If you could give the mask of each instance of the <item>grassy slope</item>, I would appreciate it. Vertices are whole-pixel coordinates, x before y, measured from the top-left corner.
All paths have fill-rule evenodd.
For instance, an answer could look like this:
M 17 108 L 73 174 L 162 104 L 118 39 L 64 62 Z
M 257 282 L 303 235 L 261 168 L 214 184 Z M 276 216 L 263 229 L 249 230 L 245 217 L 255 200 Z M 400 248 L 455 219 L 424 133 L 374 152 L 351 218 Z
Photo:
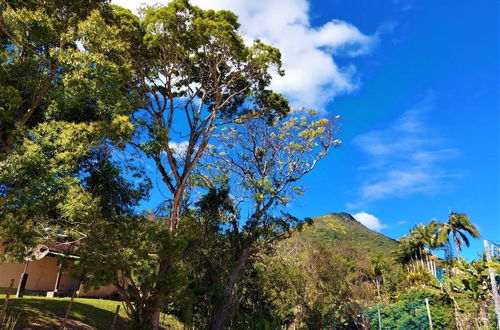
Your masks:
M 60 327 L 69 303 L 70 298 L 51 298 L 26 296 L 22 298 L 11 297 L 8 310 L 8 315 L 13 314 L 15 316 L 19 315 L 18 326 L 28 326 L 32 329 L 55 329 Z M 113 319 L 116 306 L 121 302 L 101 299 L 93 299 L 75 298 L 72 307 L 68 323 L 68 328 L 73 329 L 110 329 Z M 128 328 L 129 323 L 122 308 L 120 309 L 120 317 L 117 321 L 116 329 L 121 329 Z M 0 295 L 1 300 L 0 305 L 3 305 L 5 295 Z
M 350 214 L 344 213 L 333 213 L 322 216 L 313 218 L 314 224 L 299 234 L 303 239 L 310 240 L 316 240 L 323 241 L 327 243 L 344 242 L 363 251 L 372 255 L 378 254 L 390 257 L 392 252 L 397 248 L 397 241 L 379 233 L 372 231 L 353 218 Z
M 17 323 L 16 329 L 59 329 L 69 304 L 70 298 L 50 298 L 44 297 L 26 296 L 22 298 L 16 298 L 11 296 L 8 307 L 7 316 L 19 317 Z M 66 323 L 66 329 L 111 329 L 115 311 L 117 305 L 120 305 L 120 310 L 115 329 L 131 329 L 131 323 L 126 315 L 120 302 L 111 300 L 101 299 L 75 298 L 71 310 L 69 317 Z M 182 325 L 172 315 L 162 314 L 160 321 L 161 326 L 165 329 L 183 329 Z M 5 295 L 0 295 L 0 311 L 3 306 Z

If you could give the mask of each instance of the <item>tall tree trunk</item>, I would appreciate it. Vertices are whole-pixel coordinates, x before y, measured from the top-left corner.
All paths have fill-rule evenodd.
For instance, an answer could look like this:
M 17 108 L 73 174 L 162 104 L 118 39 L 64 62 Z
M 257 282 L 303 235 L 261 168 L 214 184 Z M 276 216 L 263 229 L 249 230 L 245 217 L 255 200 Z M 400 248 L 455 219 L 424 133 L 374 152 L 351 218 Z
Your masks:
M 455 234 L 454 233 L 453 238 L 455 246 L 456 253 L 457 259 L 460 259 L 460 245 L 457 238 Z
M 152 330 L 156 330 L 160 329 L 160 319 L 161 309 L 159 305 L 161 297 L 165 294 L 165 289 L 162 285 L 158 287 L 158 283 L 163 283 L 162 279 L 168 271 L 171 262 L 167 257 L 163 257 L 160 261 L 158 274 L 159 280 L 157 283 L 157 287 L 155 291 L 154 296 L 151 300 L 150 304 L 151 312 L 151 320 Z
M 221 306 L 217 310 L 214 315 L 211 322 L 210 327 L 211 330 L 221 330 L 224 326 L 230 313 L 233 302 L 233 293 L 234 287 L 244 265 L 248 259 L 250 255 L 250 251 L 248 248 L 243 250 L 238 258 L 236 263 L 225 286 L 224 293 L 224 300 Z
M 168 228 L 170 232 L 176 231 L 181 214 L 182 198 L 184 191 L 184 187 L 180 187 L 175 191 L 171 209 L 171 213 L 169 219 Z M 160 327 L 160 321 L 161 309 L 159 305 L 160 299 L 165 293 L 165 288 L 160 285 L 160 286 L 156 288 L 154 296 L 151 300 L 152 309 L 151 322 L 153 330 L 158 330 Z M 162 257 L 159 262 L 159 269 L 158 276 L 160 280 L 156 283 L 163 283 L 162 279 L 166 274 L 170 266 L 171 260 L 167 257 Z M 164 251 L 166 255 L 169 251 Z
M 160 317 L 161 311 L 159 307 L 155 307 L 153 310 L 152 317 L 152 328 L 155 330 L 159 329 L 160 327 Z

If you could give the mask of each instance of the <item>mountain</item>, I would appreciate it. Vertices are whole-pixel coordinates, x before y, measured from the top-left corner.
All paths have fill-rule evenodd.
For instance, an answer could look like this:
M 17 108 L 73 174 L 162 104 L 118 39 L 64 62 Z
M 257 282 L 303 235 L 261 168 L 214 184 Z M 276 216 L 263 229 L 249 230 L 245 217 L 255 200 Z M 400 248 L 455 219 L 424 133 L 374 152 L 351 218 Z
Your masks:
M 373 255 L 382 255 L 390 257 L 393 251 L 397 248 L 398 242 L 395 240 L 384 235 L 371 230 L 362 224 L 347 213 L 331 213 L 325 215 L 313 218 L 313 224 L 307 227 L 302 231 L 294 234 L 295 238 L 305 241 L 320 241 L 327 244 L 344 243 L 361 251 Z

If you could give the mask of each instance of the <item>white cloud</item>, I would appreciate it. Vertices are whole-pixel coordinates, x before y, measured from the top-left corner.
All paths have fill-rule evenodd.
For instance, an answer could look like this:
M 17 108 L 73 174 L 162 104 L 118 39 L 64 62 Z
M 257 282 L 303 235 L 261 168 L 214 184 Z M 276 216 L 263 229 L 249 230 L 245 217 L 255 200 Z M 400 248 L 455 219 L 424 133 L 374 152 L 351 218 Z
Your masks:
M 351 208 L 366 207 L 369 203 L 382 199 L 403 197 L 411 194 L 418 193 L 432 194 L 443 190 L 449 187 L 451 179 L 458 174 L 452 173 L 443 166 L 443 162 L 457 157 L 460 152 L 456 149 L 443 146 L 446 142 L 437 137 L 437 133 L 426 127 L 424 120 L 425 114 L 433 108 L 433 96 L 425 100 L 423 105 L 417 108 L 406 111 L 390 126 L 363 134 L 355 138 L 354 143 L 369 159 L 368 163 L 360 169 L 363 180 L 358 190 L 359 197 L 357 202 L 347 204 Z
M 378 32 L 371 36 L 361 33 L 358 28 L 347 22 L 334 19 L 319 27 L 310 26 L 309 11 L 309 3 L 305 0 L 266 0 L 265 2 L 244 0 L 192 0 L 192 3 L 204 8 L 223 9 L 229 9 L 237 14 L 242 25 L 241 31 L 249 40 L 258 38 L 280 49 L 285 72 L 285 77 L 276 76 L 271 86 L 276 90 L 283 93 L 290 99 L 293 106 L 302 106 L 324 110 L 325 105 L 337 95 L 351 92 L 359 86 L 359 80 L 355 65 L 351 63 L 341 67 L 335 62 L 335 57 L 340 56 L 350 58 L 369 53 L 378 41 Z M 131 9 L 135 9 L 142 3 L 153 4 L 159 2 L 154 0 L 143 1 L 123 0 L 113 0 L 112 2 Z
M 181 159 L 185 158 L 185 154 L 189 145 L 189 141 L 185 141 L 179 142 L 180 143 L 170 141 L 169 144 L 169 148 L 173 151 L 174 157 Z
M 364 212 L 360 212 L 353 215 L 353 217 L 358 221 L 367 227 L 372 230 L 379 231 L 383 229 L 388 228 L 388 226 L 382 223 L 381 222 L 377 217 L 371 214 Z

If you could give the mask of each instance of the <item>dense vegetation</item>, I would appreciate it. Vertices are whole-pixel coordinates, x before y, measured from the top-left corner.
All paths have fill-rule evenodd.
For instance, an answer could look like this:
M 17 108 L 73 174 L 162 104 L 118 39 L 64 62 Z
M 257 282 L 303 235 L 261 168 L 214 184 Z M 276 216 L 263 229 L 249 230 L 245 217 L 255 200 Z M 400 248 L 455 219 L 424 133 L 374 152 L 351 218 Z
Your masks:
M 280 50 L 256 40 L 248 43 L 239 33 L 238 17 L 228 11 L 203 10 L 184 0 L 175 0 L 164 6 L 144 7 L 139 16 L 105 0 L 1 0 L 0 10 L 0 242 L 8 248 L 0 258 L 21 261 L 36 247 L 56 241 L 70 246 L 81 259 L 68 266 L 73 275 L 89 286 L 114 284 L 132 326 L 137 329 L 159 329 L 161 313 L 174 315 L 185 326 L 198 329 L 266 329 L 281 328 L 306 329 L 426 328 L 432 317 L 435 329 L 493 328 L 492 295 L 498 289 L 486 270 L 498 268 L 497 261 L 476 260 L 470 263 L 460 257 L 461 248 L 480 234 L 465 214 L 451 213 L 447 223 L 419 224 L 397 242 L 367 229 L 347 214 L 332 214 L 312 219 L 300 219 L 284 211 L 287 204 L 304 194 L 299 181 L 338 146 L 338 116 L 322 117 L 313 110 L 292 109 L 284 97 L 270 88 L 273 75 L 282 75 Z M 153 210 L 141 210 L 141 202 L 148 200 L 153 181 L 164 198 Z M 446 258 L 438 258 L 434 252 L 443 250 Z M 444 277 L 438 280 L 438 269 L 444 269 Z

